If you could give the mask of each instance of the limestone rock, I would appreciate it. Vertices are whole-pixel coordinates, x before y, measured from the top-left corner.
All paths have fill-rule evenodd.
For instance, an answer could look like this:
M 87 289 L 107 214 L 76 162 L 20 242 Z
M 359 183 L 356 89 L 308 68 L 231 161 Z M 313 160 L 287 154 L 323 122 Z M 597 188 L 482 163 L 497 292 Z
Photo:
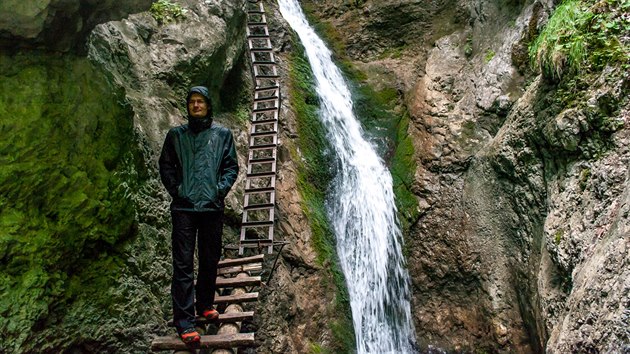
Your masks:
M 108 21 L 121 19 L 129 14 L 147 10 L 153 2 L 149 0 L 135 1 L 129 0 L 117 1 L 46 0 L 30 0 L 26 1 L 12 0 L 5 0 L 0 3 L 0 48 L 10 49 L 23 48 L 45 48 L 49 50 L 64 52 L 75 49 L 82 51 L 87 36 L 96 25 Z

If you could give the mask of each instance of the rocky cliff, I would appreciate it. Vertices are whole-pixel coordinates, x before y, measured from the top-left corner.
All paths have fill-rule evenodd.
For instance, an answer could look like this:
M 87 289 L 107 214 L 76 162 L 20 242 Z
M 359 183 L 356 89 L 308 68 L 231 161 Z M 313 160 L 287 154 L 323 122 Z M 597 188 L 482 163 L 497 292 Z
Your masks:
M 598 62 L 596 51 L 608 52 L 605 46 L 590 43 L 593 54 L 587 65 L 572 71 L 565 52 L 557 52 L 563 74 L 544 68 L 541 75 L 529 67 L 528 50 L 553 14 L 554 4 L 545 2 L 493 1 L 447 1 L 424 3 L 413 1 L 367 1 L 346 2 L 322 1 L 307 4 L 322 33 L 335 43 L 339 58 L 365 73 L 358 84 L 394 88 L 400 93 L 398 110 L 407 111 L 412 119 L 407 132 L 413 138 L 413 157 L 417 165 L 411 187 L 417 201 L 417 213 L 409 212 L 411 227 L 407 236 L 408 260 L 414 287 L 414 312 L 418 341 L 423 348 L 436 347 L 459 352 L 622 352 L 628 349 L 628 269 L 630 233 L 628 215 L 628 136 L 629 130 L 627 57 L 628 21 L 619 2 L 581 3 L 582 9 L 598 19 L 620 29 L 611 36 L 621 43 L 621 60 L 610 57 Z
M 152 337 L 174 332 L 165 325 L 171 315 L 169 291 L 170 277 L 170 233 L 169 198 L 157 178 L 156 161 L 167 129 L 184 122 L 184 97 L 190 86 L 200 84 L 210 87 L 218 122 L 233 129 L 239 149 L 240 166 L 245 166 L 251 87 L 251 79 L 245 53 L 245 0 L 228 1 L 181 1 L 173 3 L 180 16 L 165 22 L 167 13 L 146 12 L 151 3 L 73 2 L 3 2 L 0 6 L 1 69 L 2 173 L 0 257 L 1 261 L 0 352 L 31 353 L 147 352 Z M 296 143 L 297 117 L 285 104 L 278 184 L 279 239 L 291 239 L 291 244 L 285 248 L 273 275 L 270 258 L 255 322 L 244 324 L 249 330 L 256 330 L 261 352 L 305 352 L 319 348 L 338 348 L 341 341 L 352 341 L 351 328 L 339 320 L 337 286 L 343 286 L 341 277 L 335 282 L 326 256 L 318 257 L 312 247 L 314 230 L 309 223 L 312 219 L 295 187 L 298 182 L 297 151 L 310 142 Z M 242 175 L 227 199 L 225 244 L 236 242 L 243 194 Z M 284 64 L 300 59 L 299 54 L 280 53 L 294 41 L 287 33 L 276 12 L 272 31 L 278 31 L 279 39 L 275 45 Z M 305 65 L 295 80 L 309 74 Z M 288 88 L 290 79 L 287 70 L 282 72 Z M 285 103 L 292 101 L 287 91 Z
M 628 350 L 629 174 L 628 76 L 622 61 L 602 54 L 606 64 L 575 72 L 565 59 L 564 72 L 531 70 L 527 50 L 553 14 L 554 4 L 543 2 L 473 0 L 415 1 L 324 1 L 304 1 L 321 33 L 330 41 L 355 90 L 355 106 L 372 139 L 391 166 L 406 237 L 406 252 L 413 281 L 413 310 L 420 351 L 438 348 L 451 352 L 621 352 Z M 170 257 L 168 197 L 157 178 L 156 159 L 167 129 L 183 122 L 183 97 L 191 84 L 209 85 L 220 123 L 232 129 L 238 142 L 240 163 L 244 167 L 251 79 L 245 54 L 245 1 L 176 1 L 185 14 L 169 22 L 147 12 L 151 2 L 3 1 L 0 5 L 0 120 L 2 129 L 0 187 L 0 352 L 33 353 L 146 352 L 152 336 L 168 333 Z M 318 104 L 309 68 L 298 44 L 272 2 L 266 2 L 284 87 L 277 191 L 278 239 L 290 241 L 279 257 L 278 267 L 263 287 L 255 321 L 244 326 L 257 331 L 258 353 L 352 352 L 353 338 L 343 286 L 323 208 L 330 177 L 326 143 L 316 119 Z M 242 176 L 228 197 L 225 244 L 235 241 L 241 219 Z M 592 10 L 594 14 L 619 14 L 621 25 L 627 27 L 627 10 L 616 1 L 606 0 Z M 628 46 L 626 27 L 619 41 Z

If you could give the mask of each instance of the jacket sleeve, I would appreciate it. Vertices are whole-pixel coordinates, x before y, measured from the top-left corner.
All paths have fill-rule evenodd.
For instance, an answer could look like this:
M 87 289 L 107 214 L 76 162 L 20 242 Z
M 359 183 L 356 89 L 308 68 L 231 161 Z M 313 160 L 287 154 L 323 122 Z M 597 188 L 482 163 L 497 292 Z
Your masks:
M 158 161 L 160 177 L 163 184 L 170 195 L 174 198 L 178 196 L 178 187 L 181 182 L 179 177 L 179 169 L 181 168 L 178 156 L 175 150 L 173 132 L 169 131 L 166 136 L 164 144 Z
M 227 128 L 226 140 L 224 146 L 220 170 L 221 176 L 218 185 L 218 193 L 221 198 L 223 198 L 227 195 L 234 183 L 237 177 L 239 169 L 236 150 L 232 132 Z

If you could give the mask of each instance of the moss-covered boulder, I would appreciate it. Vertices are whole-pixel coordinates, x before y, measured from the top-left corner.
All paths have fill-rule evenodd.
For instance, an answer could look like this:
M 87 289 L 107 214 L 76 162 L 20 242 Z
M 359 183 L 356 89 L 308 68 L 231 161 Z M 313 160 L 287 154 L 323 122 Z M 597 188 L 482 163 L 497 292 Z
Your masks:
M 137 222 L 130 194 L 134 184 L 133 132 L 130 118 L 132 113 L 121 94 L 110 85 L 103 74 L 84 58 L 51 56 L 1 55 L 0 62 L 2 76 L 0 83 L 0 154 L 1 158 L 0 185 L 0 291 L 3 295 L 0 299 L 0 351 L 16 352 L 55 347 L 55 340 L 37 335 L 37 330 L 56 322 L 63 322 L 72 303 L 88 295 L 92 304 L 109 302 L 105 294 L 117 277 L 120 262 L 118 250 L 125 241 L 136 234 Z M 87 336 L 88 329 L 78 337 Z M 85 330 L 76 325 L 78 331 Z

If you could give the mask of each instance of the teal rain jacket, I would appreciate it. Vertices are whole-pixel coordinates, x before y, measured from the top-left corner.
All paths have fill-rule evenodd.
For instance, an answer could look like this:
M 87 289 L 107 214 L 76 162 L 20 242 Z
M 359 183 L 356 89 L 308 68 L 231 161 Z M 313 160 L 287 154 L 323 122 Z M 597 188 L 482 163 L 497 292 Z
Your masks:
M 189 117 L 189 123 L 169 130 L 166 137 L 159 160 L 159 171 L 162 182 L 173 199 L 171 206 L 171 210 L 196 211 L 219 211 L 224 209 L 224 199 L 237 178 L 239 168 L 233 136 L 230 130 L 213 122 L 209 116 L 203 119 Z M 193 118 L 202 122 L 192 122 Z

